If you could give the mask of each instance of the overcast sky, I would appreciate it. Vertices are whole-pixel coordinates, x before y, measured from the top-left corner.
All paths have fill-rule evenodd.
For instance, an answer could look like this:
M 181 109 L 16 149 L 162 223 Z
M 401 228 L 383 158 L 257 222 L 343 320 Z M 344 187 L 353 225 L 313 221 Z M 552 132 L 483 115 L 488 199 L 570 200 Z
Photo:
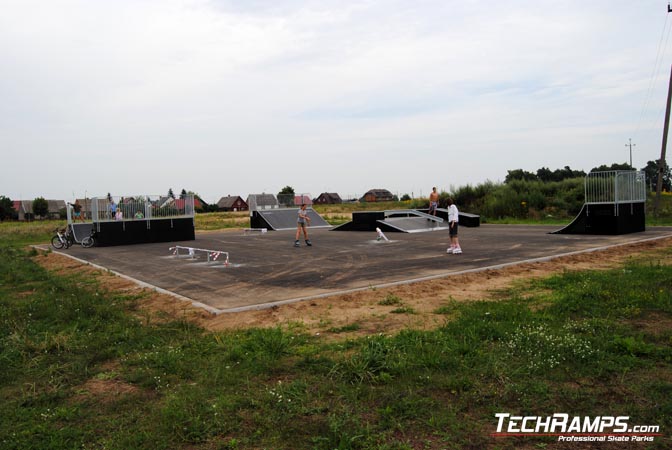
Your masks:
M 15 199 L 52 198 L 57 199 L 101 195 L 164 194 L 169 188 L 193 190 L 212 203 L 222 196 L 277 191 L 287 185 L 316 196 L 325 191 L 358 196 L 371 188 L 386 188 L 397 194 L 427 195 L 433 185 L 442 189 L 505 179 L 507 169 L 570 168 L 589 171 L 593 166 L 629 161 L 628 138 L 633 138 L 633 164 L 639 168 L 660 156 L 665 103 L 672 51 L 665 0 L 411 0 L 374 0 L 354 2 L 339 0 L 0 0 L 0 194 Z

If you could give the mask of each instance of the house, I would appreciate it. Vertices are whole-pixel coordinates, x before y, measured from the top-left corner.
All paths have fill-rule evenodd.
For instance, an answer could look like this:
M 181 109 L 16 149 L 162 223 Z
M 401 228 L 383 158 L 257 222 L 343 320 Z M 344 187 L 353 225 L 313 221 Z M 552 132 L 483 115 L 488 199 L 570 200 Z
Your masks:
M 247 203 L 239 196 L 232 196 L 228 195 L 230 196 L 222 197 L 217 203 L 218 209 L 222 211 L 246 211 L 249 209 Z
M 296 206 L 300 206 L 304 204 L 309 206 L 313 204 L 313 202 L 309 195 L 301 194 L 303 195 L 295 195 L 294 198 L 294 205 Z
M 360 201 L 365 202 L 376 202 L 395 201 L 395 196 L 391 192 L 386 189 L 372 189 L 367 191 L 361 199 L 360 197 Z
M 319 194 L 321 195 L 314 200 L 314 204 L 341 204 L 342 200 L 338 193 L 325 193 Z
M 194 212 L 197 211 L 202 211 L 204 208 L 204 202 L 198 197 L 194 196 L 193 201 Z M 186 199 L 178 198 L 175 201 L 175 205 L 178 210 L 182 211 L 186 211 L 187 204 Z
M 263 193 L 261 194 L 250 194 L 247 199 L 246 202 L 250 210 L 267 209 L 275 209 L 279 207 L 278 199 L 272 194 L 267 194 Z
M 82 216 L 87 220 L 91 220 L 92 216 L 92 212 L 95 208 L 93 202 L 95 201 L 91 198 L 82 198 L 76 199 L 82 207 Z M 98 217 L 103 217 L 107 212 L 109 207 L 108 205 L 109 203 L 106 197 L 100 197 L 96 199 L 97 203 L 97 207 Z
M 19 200 L 13 202 L 15 211 L 17 212 L 18 220 L 32 220 L 37 218 L 42 219 L 60 219 L 62 210 L 63 212 L 66 207 L 65 201 L 61 200 L 47 200 L 48 206 L 48 212 L 47 217 L 36 217 L 33 212 L 32 206 L 34 202 L 31 200 Z

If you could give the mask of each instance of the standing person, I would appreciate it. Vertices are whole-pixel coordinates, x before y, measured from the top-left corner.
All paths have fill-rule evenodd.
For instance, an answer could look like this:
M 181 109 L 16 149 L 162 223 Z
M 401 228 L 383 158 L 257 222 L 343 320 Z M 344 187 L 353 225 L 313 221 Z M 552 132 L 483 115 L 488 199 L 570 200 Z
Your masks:
M 108 198 L 109 202 L 108 208 L 109 214 L 111 219 L 116 220 L 117 205 L 111 197 Z
M 310 222 L 310 219 L 306 210 L 306 204 L 302 204 L 298 212 L 297 228 L 294 246 L 299 247 L 300 245 L 299 240 L 301 231 L 303 231 L 305 242 L 308 247 L 313 245 L 308 237 L 307 226 Z
M 439 199 L 439 195 L 436 187 L 433 187 L 431 192 L 429 196 L 429 209 L 428 214 L 430 214 L 436 216 L 438 205 Z
M 82 215 L 82 207 L 79 201 L 79 199 L 76 199 L 74 204 L 69 204 L 72 206 L 73 210 L 73 221 L 81 220 L 83 222 L 85 221 L 83 216 Z
M 447 204 L 449 205 L 448 212 L 449 230 L 450 242 L 451 242 L 450 246 L 447 250 L 447 254 L 461 254 L 462 252 L 459 242 L 458 235 L 458 231 L 459 213 L 458 209 L 454 203 L 453 199 L 449 197 L 447 200 Z

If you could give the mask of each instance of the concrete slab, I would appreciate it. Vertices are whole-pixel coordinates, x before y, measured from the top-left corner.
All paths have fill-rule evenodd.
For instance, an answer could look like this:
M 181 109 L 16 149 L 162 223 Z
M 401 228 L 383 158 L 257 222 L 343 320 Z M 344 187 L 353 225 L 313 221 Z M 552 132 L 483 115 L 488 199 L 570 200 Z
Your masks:
M 197 233 L 196 240 L 179 243 L 161 243 L 85 249 L 77 245 L 61 252 L 169 291 L 209 306 L 215 312 L 264 307 L 352 290 L 432 278 L 558 256 L 575 252 L 590 251 L 608 246 L 672 236 L 672 227 L 655 227 L 645 232 L 616 236 L 571 235 L 549 234 L 558 226 L 483 225 L 478 228 L 460 228 L 460 240 L 464 253 L 460 255 L 446 255 L 449 239 L 448 233 L 393 234 L 390 242 L 376 241 L 376 232 L 340 232 L 324 230 L 310 230 L 313 246 L 293 247 L 295 233 L 288 231 L 275 231 L 263 234 L 246 235 L 241 231 L 207 232 Z M 176 245 L 229 252 L 231 265 L 225 266 L 219 262 L 207 263 L 204 258 L 175 257 L 168 248 Z

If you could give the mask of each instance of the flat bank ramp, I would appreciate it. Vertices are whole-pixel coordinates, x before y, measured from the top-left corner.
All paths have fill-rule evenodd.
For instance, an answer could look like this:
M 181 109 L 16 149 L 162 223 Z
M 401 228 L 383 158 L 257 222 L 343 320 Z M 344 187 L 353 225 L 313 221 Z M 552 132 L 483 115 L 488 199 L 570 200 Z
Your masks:
M 295 230 L 297 226 L 298 214 L 299 208 L 290 208 L 286 209 L 259 210 L 254 213 L 267 225 L 264 227 L 274 230 Z M 331 225 L 315 211 L 312 209 L 306 209 L 308 217 L 310 218 L 309 228 L 331 228 Z M 263 226 L 257 226 L 257 228 L 263 228 Z

